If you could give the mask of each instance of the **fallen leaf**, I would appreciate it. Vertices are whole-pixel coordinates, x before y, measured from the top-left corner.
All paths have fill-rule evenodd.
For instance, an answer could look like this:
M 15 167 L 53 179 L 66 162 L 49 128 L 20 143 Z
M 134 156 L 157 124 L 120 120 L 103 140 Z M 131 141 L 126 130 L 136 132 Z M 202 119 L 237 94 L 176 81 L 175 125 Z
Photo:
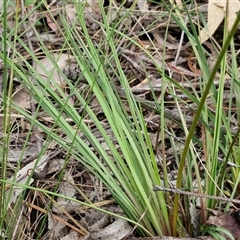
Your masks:
M 183 5 L 181 0 L 175 0 L 176 4 L 179 8 L 179 9 L 183 9 Z
M 13 102 L 19 106 L 20 107 L 24 109 L 30 109 L 31 107 L 30 102 L 31 98 L 29 93 L 23 88 L 19 88 L 21 89 L 17 89 L 13 94 L 12 98 Z
M 41 77 L 42 81 L 46 81 L 46 88 L 49 84 L 53 89 L 56 89 L 56 84 L 63 88 L 66 86 L 66 83 L 59 73 L 59 67 L 62 71 L 68 66 L 68 62 L 72 59 L 74 58 L 74 57 L 68 54 L 63 54 L 59 55 L 57 54 L 53 54 L 53 60 L 54 58 L 56 62 L 54 62 L 48 57 L 46 57 L 40 60 L 40 63 L 36 66 L 36 70 Z M 56 68 L 56 63 L 59 66 L 57 67 Z
M 8 161 L 11 163 L 19 163 L 19 161 L 21 158 L 24 159 L 29 156 L 31 156 L 37 153 L 37 146 L 33 144 L 34 145 L 29 145 L 29 146 L 25 148 L 24 152 L 23 154 L 23 150 L 18 148 L 10 149 L 9 148 L 8 157 Z
M 63 168 L 63 167 L 65 163 L 65 159 L 52 159 L 50 163 L 49 162 L 48 170 L 47 174 L 52 174 L 50 173 L 56 172 Z
M 202 43 L 209 39 L 214 33 L 221 23 L 225 16 L 226 17 L 228 18 L 228 30 L 230 31 L 235 21 L 237 16 L 237 12 L 240 11 L 240 2 L 238 1 L 228 1 L 224 0 L 220 1 L 213 0 L 209 0 L 208 7 L 208 22 L 206 27 L 200 31 L 200 39 L 201 43 Z M 228 3 L 228 8 L 227 6 Z
M 68 172 L 64 174 L 63 181 L 62 181 L 59 187 L 59 194 L 65 195 L 66 196 L 70 198 L 76 198 L 75 196 L 77 192 L 74 186 L 75 185 L 74 180 L 70 173 L 71 172 Z M 62 197 L 58 197 L 55 204 L 54 205 L 52 210 L 57 213 L 61 213 L 61 212 L 63 209 L 67 211 L 67 212 L 71 212 L 76 210 L 76 206 L 79 206 L 79 204 L 75 202 Z
M 65 236 L 60 238 L 60 240 L 70 240 L 68 239 L 75 240 L 79 240 L 80 239 L 78 233 L 72 230 L 71 230 L 69 234 L 65 235 Z
M 217 5 L 216 6 L 216 2 L 212 0 L 209 0 L 208 7 L 208 19 L 207 26 L 203 29 L 200 32 L 200 39 L 201 43 L 202 43 L 209 39 L 214 33 L 224 18 L 225 13 L 223 8 Z
M 110 220 L 110 216 L 108 215 L 106 215 L 96 223 L 93 226 L 89 227 L 89 238 L 93 240 L 98 239 L 110 240 L 114 239 L 116 240 L 120 240 L 127 236 L 132 230 L 132 228 L 126 220 L 120 219 L 116 219 L 113 223 L 109 224 Z
M 215 216 L 210 216 L 208 220 L 207 219 L 207 224 L 208 224 L 225 228 L 226 229 L 233 235 L 234 239 L 240 239 L 240 232 L 239 225 L 235 218 L 232 216 L 228 214 L 223 214 L 221 213 Z
M 71 24 L 75 23 L 76 22 L 77 14 L 76 9 L 73 5 L 69 4 L 67 4 L 64 9 L 65 9 L 65 13 L 68 20 Z
M 53 32 L 57 33 L 58 31 L 58 27 L 54 20 L 53 20 L 51 16 L 48 15 L 50 14 L 47 14 L 45 15 L 47 23 L 49 27 Z
M 148 4 L 146 0 L 138 0 L 137 4 L 140 10 L 143 11 L 148 11 L 149 9 L 149 8 Z
M 62 235 L 62 231 L 66 226 L 63 222 L 57 221 L 53 217 L 51 213 L 49 213 L 48 216 L 48 230 L 53 231 L 54 231 L 54 235 L 55 239 L 61 237 Z M 65 221 L 68 221 L 68 217 L 63 214 L 62 216 L 61 214 L 61 218 Z
M 16 176 L 11 177 L 8 181 L 24 185 L 26 184 L 31 185 L 34 181 L 34 179 L 32 177 L 28 182 L 29 177 L 28 174 L 29 170 L 36 169 L 37 173 L 38 172 L 44 171 L 43 170 L 46 165 L 48 161 L 48 155 L 45 155 L 40 158 L 42 159 L 36 159 L 18 171 Z M 12 203 L 15 203 L 19 195 L 20 195 L 24 188 L 19 186 L 13 186 L 13 187 L 9 189 L 6 193 L 7 199 L 9 199 L 8 202 L 9 207 Z M 37 163 L 37 167 L 35 167 L 36 165 Z

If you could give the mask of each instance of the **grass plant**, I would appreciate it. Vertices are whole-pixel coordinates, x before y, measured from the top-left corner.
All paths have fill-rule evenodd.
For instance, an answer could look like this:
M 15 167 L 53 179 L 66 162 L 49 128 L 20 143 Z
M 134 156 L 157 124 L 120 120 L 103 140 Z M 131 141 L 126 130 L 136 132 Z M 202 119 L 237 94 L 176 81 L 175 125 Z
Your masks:
M 126 219 L 133 225 L 137 225 L 137 234 L 144 236 L 186 236 L 194 231 L 192 225 L 183 221 L 183 216 L 178 212 L 187 213 L 186 219 L 191 219 L 190 207 L 196 199 L 185 196 L 185 205 L 177 193 L 174 198 L 168 193 L 153 190 L 155 185 L 168 187 L 172 185 L 168 178 L 169 170 L 165 156 L 165 141 L 166 133 L 171 133 L 174 137 L 169 141 L 175 153 L 178 172 L 176 186 L 193 192 L 197 189 L 199 193 L 210 195 L 218 195 L 223 194 L 226 181 L 231 183 L 233 191 L 229 196 L 233 198 L 239 181 L 239 169 L 231 167 L 231 177 L 225 174 L 228 161 L 240 166 L 238 155 L 238 146 L 233 143 L 238 141 L 238 132 L 233 136 L 231 130 L 232 103 L 231 99 L 227 110 L 223 112 L 225 73 L 231 76 L 230 94 L 239 92 L 237 65 L 233 36 L 240 19 L 239 15 L 232 30 L 224 33 L 224 41 L 213 68 L 209 68 L 207 60 L 208 53 L 198 39 L 197 24 L 191 20 L 191 16 L 197 14 L 185 8 L 185 13 L 178 10 L 175 5 L 164 4 L 169 14 L 169 21 L 174 21 L 189 40 L 203 75 L 199 78 L 201 90 L 196 91 L 193 84 L 191 90 L 183 87 L 171 75 L 166 73 L 164 58 L 161 67 L 149 50 L 139 40 L 140 36 L 148 32 L 151 26 L 143 28 L 138 34 L 128 35 L 128 29 L 123 29 L 121 23 L 128 20 L 135 10 L 131 8 L 123 13 L 123 5 L 117 11 L 118 18 L 111 22 L 111 3 L 107 11 L 100 3 L 99 10 L 102 20 L 96 21 L 103 36 L 98 39 L 90 35 L 84 12 L 86 5 L 73 1 L 78 12 L 75 21 L 70 25 L 66 18 L 64 11 L 60 11 L 61 28 L 59 28 L 59 34 L 64 37 L 61 49 L 51 49 L 41 37 L 35 26 L 31 29 L 38 39 L 38 50 L 49 59 L 67 86 L 67 94 L 54 77 L 53 73 L 44 68 L 38 56 L 17 31 L 23 27 L 28 15 L 21 22 L 17 11 L 16 16 L 16 28 L 11 32 L 6 23 L 6 14 L 3 14 L 4 30 L 3 39 L 1 43 L 4 47 L 0 55 L 4 65 L 4 87 L 2 97 L 4 122 L 1 155 L 1 169 L 0 228 L 5 230 L 9 240 L 14 234 L 13 229 L 4 220 L 9 213 L 9 192 L 19 185 L 23 189 L 14 208 L 21 212 L 23 200 L 30 189 L 49 197 L 49 212 L 56 196 L 69 197 L 58 194 L 58 188 L 71 157 L 80 163 L 102 182 L 125 213 L 124 217 L 108 212 L 113 216 Z M 52 145 L 59 145 L 65 153 L 65 164 L 57 180 L 56 187 L 52 192 L 24 184 L 7 180 L 9 139 L 11 135 L 10 123 L 11 113 L 17 113 L 19 117 L 30 123 L 29 136 L 33 133 L 35 128 L 44 133 L 46 137 L 42 143 L 38 159 L 42 157 Z M 159 133 L 162 143 L 161 150 L 163 157 L 162 167 L 163 171 L 162 177 L 156 160 L 155 147 L 151 142 L 142 106 L 142 102 L 136 99 L 131 90 L 128 77 L 124 72 L 121 60 L 121 51 L 127 50 L 130 45 L 137 47 L 151 59 L 162 78 L 162 94 L 158 100 L 151 86 L 155 106 L 147 106 L 160 115 Z M 165 91 L 171 95 L 179 111 L 180 119 L 177 123 L 184 133 L 184 149 L 179 155 L 174 138 L 178 137 L 173 129 L 166 124 L 165 120 L 170 117 L 164 111 L 166 104 L 164 96 Z M 13 75 L 17 80 L 31 95 L 32 99 L 36 104 L 36 109 L 33 114 L 12 102 Z M 230 233 L 219 227 L 215 228 L 205 225 L 208 215 L 205 208 L 220 209 L 221 205 L 213 200 L 200 199 L 201 216 L 202 234 L 209 234 L 218 239 L 222 239 L 222 232 L 231 237 Z M 65 53 L 75 57 L 80 75 L 75 81 L 69 80 L 57 63 Z M 190 129 L 186 120 L 186 116 L 180 105 L 188 103 L 177 96 L 176 90 L 181 90 L 191 103 L 195 103 L 197 107 Z M 101 107 L 104 121 L 102 121 L 91 106 L 91 96 L 94 96 Z M 75 199 L 72 200 L 106 213 L 84 196 L 86 202 L 81 202 Z M 88 122 L 94 125 L 103 140 L 104 145 L 89 127 Z M 51 118 L 53 124 L 45 125 L 41 117 L 42 113 Z M 41 66 L 48 81 L 36 71 L 34 65 Z M 84 92 L 78 88 L 82 78 L 88 83 Z M 219 69 L 220 79 L 217 87 L 212 83 Z M 195 131 L 198 123 L 202 129 L 200 141 Z M 227 52 L 229 45 L 232 58 L 231 66 L 227 60 Z M 80 114 L 70 100 L 74 96 L 74 102 L 82 109 Z M 125 92 L 125 103 L 119 93 L 119 87 Z M 8 58 L 8 48 L 13 46 L 12 58 Z M 20 159 L 15 169 L 15 176 L 20 168 L 22 159 Z M 16 50 L 16 45 L 20 45 L 26 55 Z M 122 40 L 127 42 L 120 50 L 118 45 Z M 213 107 L 208 105 L 206 99 L 211 99 Z M 106 123 L 111 130 L 112 136 L 105 128 Z M 26 150 L 27 144 L 23 144 L 22 154 Z M 150 41 L 153 48 L 158 49 L 154 42 Z M 236 105 L 239 106 L 238 95 L 236 93 Z M 114 85 L 115 78 L 119 86 Z M 142 66 L 147 76 L 147 69 Z M 183 76 L 182 81 L 189 81 Z M 221 155 L 224 161 L 218 160 Z M 197 148 L 201 149 L 201 157 Z M 43 224 L 39 231 L 43 231 Z M 43 7 L 46 2 L 42 0 Z M 6 13 L 6 2 L 4 8 Z

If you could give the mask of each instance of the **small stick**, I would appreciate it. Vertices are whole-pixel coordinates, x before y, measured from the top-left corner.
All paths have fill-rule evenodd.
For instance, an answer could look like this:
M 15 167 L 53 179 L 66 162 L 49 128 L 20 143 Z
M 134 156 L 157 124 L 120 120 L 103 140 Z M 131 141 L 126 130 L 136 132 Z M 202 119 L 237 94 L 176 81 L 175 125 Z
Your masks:
M 240 204 L 240 200 L 235 199 L 231 199 L 218 196 L 214 196 L 197 193 L 194 193 L 182 190 L 174 187 L 172 188 L 167 188 L 159 186 L 156 186 L 152 189 L 155 191 L 161 191 L 172 192 L 172 193 L 185 195 L 199 197 L 203 198 L 207 198 L 217 200 L 228 202 L 239 204 Z

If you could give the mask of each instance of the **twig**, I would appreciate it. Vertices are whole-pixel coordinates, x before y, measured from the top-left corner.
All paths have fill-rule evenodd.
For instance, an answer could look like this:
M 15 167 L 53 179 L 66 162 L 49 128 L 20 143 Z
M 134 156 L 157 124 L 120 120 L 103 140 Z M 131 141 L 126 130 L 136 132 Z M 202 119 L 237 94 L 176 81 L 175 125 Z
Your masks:
M 80 234 L 80 235 L 85 236 L 86 234 L 86 233 L 69 223 L 62 218 L 56 215 L 51 213 L 51 217 L 52 216 L 54 220 L 56 220 L 69 227 Z M 45 214 L 48 214 L 48 211 L 42 208 L 31 203 L 26 202 L 25 204 L 30 207 L 39 211 Z
M 21 229 L 20 222 L 21 224 L 23 220 L 23 216 L 24 206 L 22 205 L 20 213 L 18 214 L 18 218 L 16 223 L 15 224 L 14 233 L 13 231 L 12 239 L 14 239 L 18 236 L 15 235 L 19 235 L 19 230 Z M 12 211 L 14 211 L 13 209 Z
M 214 196 L 203 194 L 190 192 L 179 189 L 174 187 L 172 188 L 167 188 L 159 186 L 156 186 L 152 189 L 155 191 L 159 191 L 172 192 L 172 193 L 185 195 L 198 197 L 203 198 L 207 198 L 222 201 L 229 202 L 233 203 L 240 204 L 240 200 L 235 199 L 231 199 L 218 196 Z

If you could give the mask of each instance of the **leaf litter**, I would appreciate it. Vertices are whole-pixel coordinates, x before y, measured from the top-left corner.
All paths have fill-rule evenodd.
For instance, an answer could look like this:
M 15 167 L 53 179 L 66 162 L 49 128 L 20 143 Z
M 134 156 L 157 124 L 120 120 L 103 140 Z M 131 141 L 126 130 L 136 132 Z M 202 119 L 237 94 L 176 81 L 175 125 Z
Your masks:
M 107 200 L 110 196 L 109 192 L 104 187 L 95 177 L 80 164 L 71 159 L 67 164 L 68 166 L 60 183 L 56 177 L 66 163 L 65 154 L 54 145 L 52 149 L 48 150 L 48 155 L 38 156 L 35 138 L 28 139 L 28 146 L 21 151 L 27 138 L 27 132 L 30 128 L 26 118 L 22 124 L 23 116 L 17 115 L 11 123 L 16 128 L 12 132 L 10 140 L 11 146 L 9 153 L 9 179 L 22 185 L 28 181 L 29 185 L 36 186 L 49 190 L 58 187 L 58 193 L 66 196 L 95 204 L 102 203 L 104 209 L 113 209 L 117 212 L 121 211 L 114 203 L 108 204 Z M 180 29 L 174 21 L 168 19 L 161 7 L 145 0 L 137 2 L 135 12 L 121 25 L 128 28 L 130 38 L 144 30 L 145 34 L 139 39 L 142 46 L 151 51 L 154 61 L 167 72 L 171 72 L 174 79 L 178 81 L 179 85 L 191 91 L 201 88 L 198 84 L 197 78 L 201 76 L 192 51 L 186 40 L 181 48 L 178 37 Z M 46 6 L 49 10 L 48 14 L 44 15 L 44 10 L 37 9 L 32 12 L 30 22 L 35 23 L 43 20 L 50 30 L 44 31 L 41 26 L 37 28 L 39 34 L 29 33 L 35 51 L 39 57 L 39 63 L 32 62 L 38 74 L 42 76 L 42 80 L 46 87 L 51 87 L 57 92 L 58 87 L 64 90 L 68 88 L 68 83 L 59 71 L 66 74 L 69 79 L 75 80 L 79 78 L 81 74 L 75 64 L 71 65 L 75 58 L 72 54 L 58 53 L 62 46 L 63 40 L 61 36 L 62 23 L 59 12 L 63 11 L 70 26 L 75 25 L 81 32 L 81 25 L 77 21 L 77 10 L 73 4 L 69 3 L 64 4 L 49 1 Z M 126 221 L 112 218 L 92 209 L 82 208 L 75 202 L 61 197 L 57 197 L 48 216 L 48 225 L 44 229 L 46 233 L 41 239 L 48 239 L 53 236 L 60 239 L 122 239 L 132 233 L 133 229 Z M 126 49 L 127 42 L 125 38 L 118 46 L 119 55 L 124 73 L 128 78 L 132 92 L 136 98 L 141 98 L 153 102 L 152 90 L 159 98 L 162 88 L 162 77 L 154 66 L 153 62 L 141 48 L 130 44 Z M 208 32 L 206 36 L 206 28 L 200 31 L 200 39 L 208 48 L 212 54 L 208 58 L 208 66 L 213 66 L 217 53 L 209 44 L 208 39 L 217 31 L 226 11 L 225 2 L 219 4 L 210 0 L 208 4 L 199 3 L 199 9 L 208 21 Z M 180 154 L 184 141 L 184 135 L 180 127 L 180 120 L 179 113 L 173 102 L 173 94 L 166 94 L 166 107 L 164 111 L 169 117 L 166 121 L 168 128 L 173 130 L 165 135 L 167 141 L 176 141 L 176 149 L 167 146 L 165 153 L 167 159 L 173 159 L 175 154 Z M 88 25 L 88 31 L 97 44 L 99 40 L 101 16 L 98 3 L 89 0 L 86 5 L 84 15 Z M 142 106 L 143 111 L 152 144 L 156 149 L 160 149 L 161 141 L 157 136 L 160 118 L 158 114 Z M 220 226 L 226 228 L 238 239 L 239 235 L 239 228 L 232 215 L 224 214 L 210 217 L 206 224 Z M 31 111 L 29 88 L 25 88 L 15 81 L 15 92 L 13 96 L 13 102 L 22 108 Z M 185 116 L 189 125 L 192 123 L 194 112 L 197 107 L 194 103 L 185 104 L 188 97 L 179 90 L 176 90 L 176 94 L 182 101 Z M 98 117 L 102 117 L 103 125 L 113 142 L 115 142 L 114 136 L 107 122 L 104 122 L 104 115 L 94 95 L 90 97 L 93 110 Z M 85 231 L 85 236 L 80 236 L 74 229 L 73 224 L 65 225 L 70 220 L 64 213 L 66 212 L 77 218 Z M 38 46 L 41 40 L 49 46 L 54 46 L 55 52 L 51 57 L 43 56 Z M 42 193 L 34 197 L 29 194 L 26 200 L 43 209 L 45 204 Z M 9 193 L 11 209 L 23 189 L 19 184 Z M 98 130 L 90 121 L 89 127 L 107 152 L 108 147 Z M 228 12 L 230 29 L 240 5 L 238 3 L 235 8 L 230 5 Z M 116 9 L 111 9 L 111 22 L 125 13 L 117 11 L 120 5 L 119 1 L 114 1 Z M 43 124 L 49 127 L 54 123 L 43 111 L 38 117 Z M 12 5 L 8 10 L 8 25 L 14 27 L 13 14 L 16 10 Z M 87 84 L 81 81 L 77 87 L 83 96 L 89 97 L 86 90 Z M 26 234 L 33 236 L 37 225 L 32 221 L 32 226 L 25 230 Z M 226 75 L 226 101 L 230 101 L 227 96 L 230 82 L 230 77 Z M 162 152 L 158 150 L 155 157 L 159 160 L 159 168 L 161 168 Z M 27 60 L 29 56 L 19 44 L 18 49 Z M 196 209 L 192 209 L 192 222 L 196 225 Z M 169 166 L 174 172 L 176 165 L 173 160 L 169 160 Z M 232 116 L 232 129 L 237 128 L 237 120 Z M 132 7 L 132 1 L 126 1 L 125 9 Z M 180 47 L 182 52 L 176 62 L 175 57 Z M 39 138 L 44 142 L 48 137 L 43 133 Z M 109 73 L 113 78 L 113 83 L 118 83 L 110 69 Z M 32 213 L 38 218 L 42 217 L 32 208 Z M 210 97 L 207 102 L 208 106 L 214 108 Z M 63 219 L 63 222 L 57 221 L 53 214 Z M 214 84 L 218 87 L 219 79 L 217 75 Z M 166 27 L 168 27 L 167 39 L 164 38 Z M 88 141 L 84 134 L 80 133 L 83 140 Z M 12 174 L 17 167 L 19 168 L 17 175 Z M 236 101 L 237 96 L 232 95 L 232 101 Z M 57 152 L 54 160 L 50 155 Z M 3 118 L 0 118 L 0 126 L 2 127 Z M 163 48 L 167 49 L 163 58 Z M 73 97 L 70 104 L 75 105 Z M 28 10 L 34 9 L 34 3 Z M 151 38 L 155 39 L 154 47 Z M 79 113 L 83 110 L 79 105 Z M 174 182 L 173 176 L 168 177 Z M 29 175 L 29 169 L 34 171 Z M 210 11 L 213 7 L 217 11 Z M 20 28 L 19 33 L 25 30 Z M 10 57 L 13 52 L 9 50 Z M 176 4 L 181 5 L 180 0 Z M 16 162 L 21 158 L 22 162 Z M 45 172 L 41 178 L 41 172 Z M 79 194 L 80 188 L 83 194 Z M 228 107 L 227 102 L 224 107 Z M 34 155 L 34 159 L 29 158 Z M 149 24 L 150 28 L 146 28 Z

